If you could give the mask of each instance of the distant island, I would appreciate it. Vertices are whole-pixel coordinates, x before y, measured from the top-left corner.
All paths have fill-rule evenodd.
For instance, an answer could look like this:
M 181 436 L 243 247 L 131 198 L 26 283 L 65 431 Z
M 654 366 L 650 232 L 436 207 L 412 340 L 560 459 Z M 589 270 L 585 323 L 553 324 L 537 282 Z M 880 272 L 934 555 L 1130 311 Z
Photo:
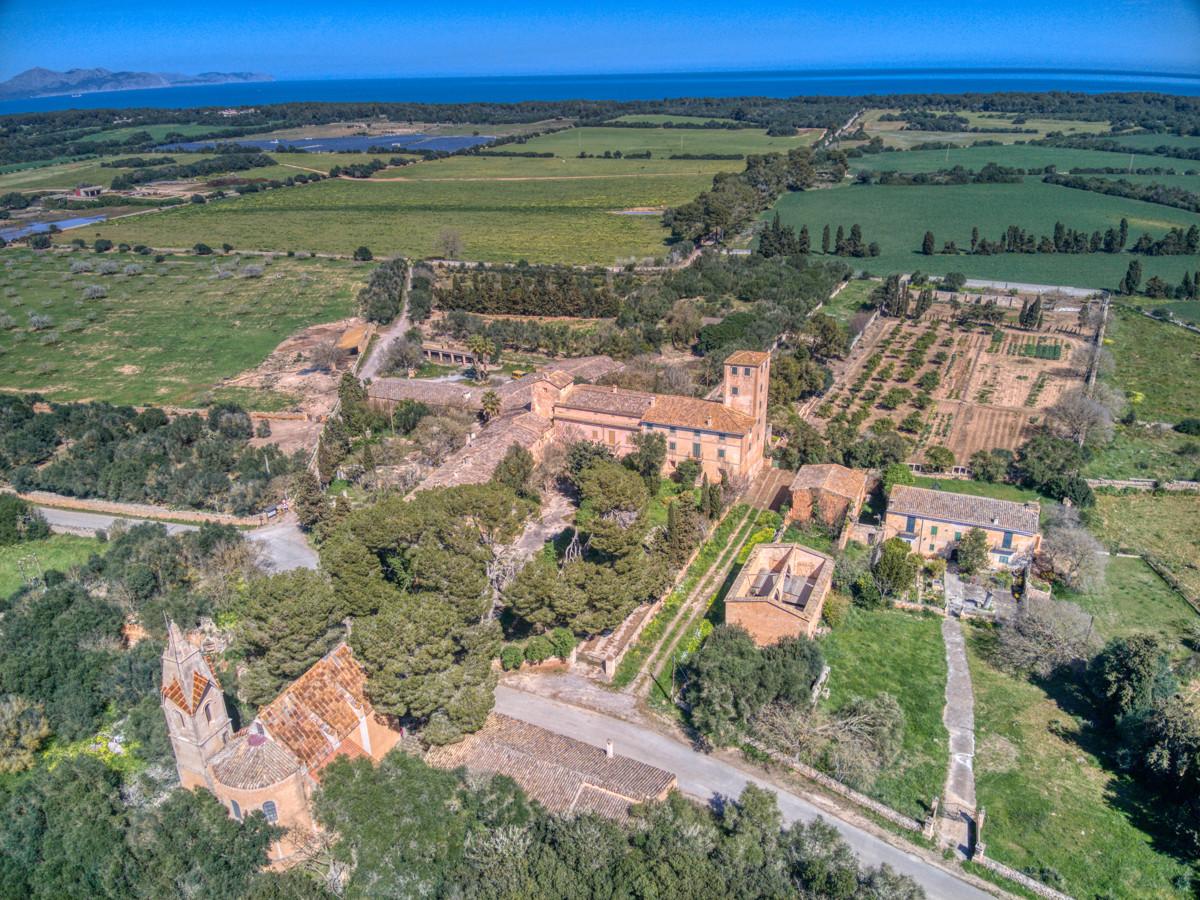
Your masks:
M 195 75 L 123 71 L 113 72 L 103 68 L 82 69 L 76 68 L 63 72 L 37 67 L 23 72 L 0 84 L 0 100 L 15 100 L 64 95 L 198 85 L 275 81 L 272 76 L 260 73 L 242 72 L 230 73 L 208 72 Z

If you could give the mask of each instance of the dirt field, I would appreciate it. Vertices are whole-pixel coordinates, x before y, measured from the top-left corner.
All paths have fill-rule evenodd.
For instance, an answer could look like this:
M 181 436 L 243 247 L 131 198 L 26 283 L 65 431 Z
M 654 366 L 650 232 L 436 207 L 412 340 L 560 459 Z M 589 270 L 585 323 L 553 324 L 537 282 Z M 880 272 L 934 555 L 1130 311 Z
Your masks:
M 830 394 L 802 406 L 801 415 L 819 428 L 834 420 L 847 420 L 861 428 L 888 418 L 915 446 L 911 462 L 922 462 L 925 450 L 936 445 L 948 446 L 962 466 L 977 449 L 1016 448 L 1062 393 L 1080 380 L 1070 369 L 1072 354 L 1086 341 L 1077 331 L 1075 312 L 1047 312 L 1040 332 L 1004 326 L 1004 340 L 994 341 L 991 331 L 977 326 L 965 330 L 950 323 L 950 308 L 938 302 L 921 322 L 878 318 L 863 336 L 850 358 L 835 369 L 835 382 Z M 922 411 L 916 402 L 923 389 L 917 382 L 934 371 L 941 382 L 928 391 L 928 406 Z M 914 344 L 925 334 L 924 363 L 913 365 Z M 895 409 L 883 408 L 887 395 L 899 388 Z M 920 418 L 920 429 L 913 429 L 913 415 Z

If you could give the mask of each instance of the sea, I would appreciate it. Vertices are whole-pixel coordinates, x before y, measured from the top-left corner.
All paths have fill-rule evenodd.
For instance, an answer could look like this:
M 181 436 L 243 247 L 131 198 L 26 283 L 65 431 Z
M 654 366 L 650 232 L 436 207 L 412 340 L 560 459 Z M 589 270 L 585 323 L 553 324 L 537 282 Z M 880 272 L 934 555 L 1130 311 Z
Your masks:
M 683 97 L 764 96 L 768 97 L 885 95 L 892 94 L 1073 91 L 1086 93 L 1145 92 L 1200 96 L 1200 72 L 1192 74 L 1046 69 L 865 69 L 861 70 L 716 72 L 609 75 L 564 75 L 308 80 L 175 87 L 130 91 L 119 91 L 0 102 L 0 114 L 100 108 L 126 109 L 142 107 L 175 108 L 256 106 L 299 101 L 341 102 L 360 101 L 448 103 L 584 100 L 652 100 Z

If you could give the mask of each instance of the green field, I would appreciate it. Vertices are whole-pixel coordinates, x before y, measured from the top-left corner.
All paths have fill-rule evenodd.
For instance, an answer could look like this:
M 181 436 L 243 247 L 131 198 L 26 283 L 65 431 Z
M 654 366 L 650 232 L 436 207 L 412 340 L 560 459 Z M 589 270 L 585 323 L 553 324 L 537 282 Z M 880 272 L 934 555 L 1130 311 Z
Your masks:
M 1156 300 L 1147 298 L 1137 302 L 1138 307 L 1146 311 L 1152 311 L 1166 309 L 1182 320 L 1191 324 L 1200 326 L 1200 301 L 1178 301 Z
M 1056 221 L 1087 232 L 1114 227 L 1126 216 L 1133 237 L 1145 230 L 1158 237 L 1170 226 L 1189 227 L 1200 222 L 1200 215 L 1162 206 L 1030 181 L 1020 184 L 945 186 L 850 186 L 785 194 L 762 218 L 768 223 L 777 210 L 783 223 L 797 228 L 807 224 L 813 243 L 819 249 L 822 227 L 842 225 L 848 233 L 854 223 L 861 224 L 865 243 L 879 242 L 882 255 L 850 262 L 877 275 L 918 269 L 935 275 L 958 270 L 971 277 L 1100 288 L 1116 287 L 1132 258 L 1132 254 L 1006 254 L 991 256 L 919 254 L 924 233 L 932 229 L 938 247 L 950 239 L 967 248 L 973 226 L 995 241 L 1010 223 L 1041 234 L 1051 234 Z M 1196 256 L 1142 257 L 1144 279 L 1156 274 L 1175 284 L 1200 261 Z
M 651 151 L 653 158 L 665 158 L 673 154 L 740 153 L 749 154 L 776 151 L 785 152 L 791 148 L 810 145 L 820 134 L 806 133 L 793 137 L 768 137 L 765 130 L 751 129 L 686 129 L 581 127 L 531 139 L 517 149 L 538 152 L 552 152 L 563 157 L 578 156 L 580 152 L 602 155 L 605 151 L 626 153 Z
M 1183 136 L 1171 134 L 1148 134 L 1144 135 L 1118 135 L 1114 137 L 1120 144 L 1140 148 L 1155 148 L 1159 146 L 1165 146 L 1191 149 L 1200 148 L 1200 137 L 1194 136 Z M 1186 168 L 1196 168 L 1200 166 L 1196 161 L 1182 160 L 1174 160 L 1175 163 Z
M 853 280 L 840 290 L 836 296 L 826 301 L 821 311 L 835 320 L 847 325 L 869 300 L 871 292 L 879 286 L 880 282 L 872 280 Z
M 661 114 L 631 114 L 618 117 L 610 121 L 637 123 L 649 123 L 660 125 L 669 122 L 675 124 L 694 124 L 701 125 L 710 121 L 715 121 L 721 123 L 731 123 L 736 120 L 721 118 L 711 118 Z
M 1172 431 L 1164 431 L 1136 425 L 1131 428 L 1117 426 L 1113 442 L 1098 450 L 1081 473 L 1087 478 L 1115 479 L 1130 478 L 1150 478 L 1162 481 L 1191 480 L 1200 469 L 1200 441 Z
M 942 794 L 948 763 L 948 736 L 942 721 L 947 673 L 947 664 L 939 620 L 891 610 L 866 611 L 852 606 L 846 618 L 821 642 L 831 673 L 827 682 L 831 697 L 824 703 L 834 711 L 856 697 L 868 698 L 883 690 L 894 695 L 907 716 L 902 753 L 891 769 L 883 772 L 866 792 L 883 803 L 914 818 L 924 819 L 933 797 Z
M 1178 644 L 1182 638 L 1189 636 L 1192 626 L 1200 626 L 1200 617 L 1141 557 L 1114 557 L 1107 560 L 1105 584 L 1088 593 L 1071 595 L 1070 599 L 1095 616 L 1095 628 L 1104 638 L 1125 637 L 1142 633 L 1155 634 L 1167 645 Z
M 1116 363 L 1115 383 L 1127 393 L 1139 420 L 1177 422 L 1182 418 L 1200 415 L 1200 334 L 1146 317 L 1124 307 L 1117 307 L 1111 330 L 1105 337 Z M 1200 257 L 1176 257 L 1191 261 L 1193 265 L 1200 263 Z M 1143 264 L 1145 270 L 1157 264 L 1157 257 Z
M 84 141 L 115 140 L 124 140 L 136 134 L 148 133 L 152 140 L 165 141 L 167 133 L 181 134 L 187 137 L 216 132 L 227 135 L 237 134 L 240 129 L 232 128 L 221 129 L 210 125 L 192 124 L 154 124 L 152 125 L 131 125 L 99 132 L 82 139 Z
M 1108 152 L 1022 145 L 1007 145 L 998 147 L 964 147 L 945 150 L 926 150 L 870 154 L 850 161 L 852 172 L 871 170 L 909 173 L 932 172 L 960 165 L 968 169 L 977 171 L 990 162 L 1006 167 L 1028 169 L 1055 165 L 1060 173 L 1080 168 L 1110 168 L 1129 169 L 1131 155 Z M 1200 163 L 1146 154 L 1133 156 L 1132 168 L 1173 168 L 1179 173 L 1200 168 Z M 1108 178 L 1128 177 L 1132 180 L 1161 179 L 1169 176 L 1112 175 Z M 1200 188 L 1200 176 L 1181 176 L 1176 176 Z M 1037 179 L 1038 175 L 1027 175 L 1026 180 Z
M 99 233 L 116 241 L 160 247 L 189 247 L 201 240 L 214 246 L 228 242 L 240 248 L 271 250 L 301 249 L 349 255 L 358 245 L 367 245 L 378 255 L 398 253 L 411 257 L 435 256 L 438 237 L 445 228 L 460 232 L 464 258 L 482 261 L 528 261 L 534 263 L 612 264 L 622 257 L 662 255 L 667 234 L 658 216 L 614 215 L 615 210 L 673 205 L 689 201 L 711 185 L 711 174 L 642 175 L 631 173 L 605 178 L 502 180 L 467 182 L 425 180 L 387 183 L 340 179 L 127 219 L 96 228 Z M 510 176 L 524 160 L 487 159 L 496 178 Z M 435 164 L 422 163 L 408 168 L 432 171 Z
M 59 256 L 9 249 L 0 252 L 0 312 L 14 318 L 16 327 L 0 328 L 0 389 L 37 390 L 57 400 L 100 399 L 124 403 L 188 404 L 217 381 L 256 367 L 287 337 L 306 326 L 349 316 L 369 266 L 342 261 L 251 258 L 248 262 L 266 266 L 263 277 L 218 279 L 213 268 L 233 261 L 222 257 L 179 257 L 157 265 L 151 257 L 83 252 Z M 144 275 L 70 274 L 71 263 L 80 260 L 142 265 Z M 52 316 L 53 325 L 40 331 L 29 331 L 27 315 L 32 313 Z M 82 288 L 97 283 L 107 289 L 106 299 L 82 300 Z M 48 332 L 58 335 L 55 343 L 40 343 Z
M 637 177 L 704 175 L 710 180 L 716 172 L 743 169 L 743 163 L 736 161 L 641 159 L 634 160 L 595 158 L 584 159 L 569 157 L 539 158 L 508 158 L 482 155 L 478 156 L 462 156 L 381 170 L 373 178 L 406 181 L 472 180 L 477 181 L 516 181 L 536 179 L 603 179 Z
M 1149 553 L 1171 568 L 1182 584 L 1196 596 L 1200 596 L 1200 569 L 1195 568 L 1200 556 L 1200 495 L 1165 491 L 1159 496 L 1146 491 L 1116 494 L 1098 494 L 1096 507 L 1089 515 L 1088 528 L 1113 552 Z
M 131 170 L 102 167 L 99 159 L 58 165 L 44 168 L 15 171 L 0 176 L 0 192 L 46 190 L 73 190 L 80 181 L 108 187 L 115 176 L 126 173 Z M 143 158 L 157 158 L 156 154 L 147 154 Z
M 1090 707 L 1061 681 L 1041 685 L 997 670 L 987 659 L 987 647 L 995 632 L 968 627 L 968 650 L 975 700 L 975 768 L 977 802 L 988 811 L 983 836 L 990 857 L 1019 869 L 1051 869 L 1062 879 L 1053 886 L 1077 898 L 1110 897 L 1119 900 L 1170 900 L 1181 896 L 1170 882 L 1188 870 L 1175 840 L 1175 825 L 1160 813 L 1156 796 L 1142 789 L 1132 777 L 1116 775 L 1101 762 L 1111 750 L 1105 735 L 1087 723 Z
M 6 598 L 23 584 L 18 561 L 35 556 L 43 572 L 51 570 L 67 571 L 71 566 L 84 563 L 92 553 L 101 553 L 106 545 L 95 539 L 69 535 L 53 535 L 48 538 L 4 547 L 0 547 L 0 599 Z M 27 573 L 36 571 L 31 562 L 26 567 Z

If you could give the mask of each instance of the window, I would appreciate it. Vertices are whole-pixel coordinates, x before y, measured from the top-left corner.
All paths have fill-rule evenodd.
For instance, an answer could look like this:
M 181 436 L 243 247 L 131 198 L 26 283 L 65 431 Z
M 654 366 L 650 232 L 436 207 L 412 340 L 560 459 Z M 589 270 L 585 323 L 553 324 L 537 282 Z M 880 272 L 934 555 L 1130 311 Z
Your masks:
M 211 703 L 205 705 L 204 711 L 206 720 L 207 723 L 211 724 L 212 720 Z
M 673 452 L 676 450 L 676 442 L 672 441 L 673 442 L 669 442 L 669 450 Z
M 701 458 L 701 445 L 698 441 L 692 444 L 692 455 L 697 458 Z
M 744 375 L 749 376 L 751 375 L 753 370 L 749 367 L 744 367 L 743 372 Z
M 184 721 L 182 715 L 177 711 L 175 711 L 175 717 L 177 726 L 184 726 Z
M 908 516 L 906 519 L 906 533 L 914 533 L 916 530 L 916 518 L 913 516 Z
M 962 539 L 962 533 L 958 531 L 957 530 L 954 534 L 954 540 L 957 541 L 961 541 Z
M 999 559 L 1000 564 L 1007 565 L 1010 560 L 1010 556 L 1000 556 Z
M 592 430 L 592 435 L 593 439 L 599 439 L 599 431 L 595 429 Z
M 1012 542 L 1013 534 L 1010 532 L 1005 532 L 1003 537 L 1002 546 L 1003 549 L 1012 549 Z
M 670 427 L 669 428 L 669 433 L 673 435 L 674 434 L 676 434 L 676 427 L 672 426 Z
M 240 822 L 242 819 L 242 815 L 240 807 L 236 800 L 231 800 L 231 810 L 234 818 Z
M 276 806 L 273 801 L 267 801 L 263 803 L 262 811 L 268 823 L 275 824 L 278 820 L 278 816 Z
M 935 544 L 931 542 L 929 545 L 929 551 L 932 552 L 935 550 Z
M 938 532 L 938 526 L 931 526 L 930 532 L 931 536 L 937 536 Z
M 612 430 L 608 430 L 608 444 L 615 444 L 616 442 L 615 432 Z
M 725 448 L 718 448 L 717 455 L 718 459 L 725 459 Z
M 736 397 L 739 393 L 739 389 L 736 385 L 731 388 L 731 394 Z

